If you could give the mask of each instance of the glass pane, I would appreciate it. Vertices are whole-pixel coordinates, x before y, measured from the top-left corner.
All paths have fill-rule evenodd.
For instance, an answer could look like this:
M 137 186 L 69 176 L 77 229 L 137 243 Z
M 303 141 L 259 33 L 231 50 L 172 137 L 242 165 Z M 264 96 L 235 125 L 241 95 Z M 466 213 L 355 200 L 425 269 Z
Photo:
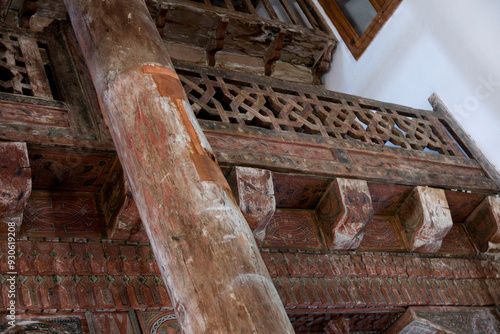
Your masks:
M 335 0 L 338 4 L 342 11 L 349 21 L 358 35 L 361 36 L 377 14 L 377 12 L 370 2 L 369 0 Z

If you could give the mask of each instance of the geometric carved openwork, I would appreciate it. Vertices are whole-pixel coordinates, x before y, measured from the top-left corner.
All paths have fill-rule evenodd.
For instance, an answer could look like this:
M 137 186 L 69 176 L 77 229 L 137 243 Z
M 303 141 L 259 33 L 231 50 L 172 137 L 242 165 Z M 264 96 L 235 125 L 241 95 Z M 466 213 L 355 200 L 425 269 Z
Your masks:
M 47 47 L 44 43 L 28 35 L 22 35 L 12 32 L 5 31 L 0 34 L 0 92 L 9 93 L 53 99 L 53 95 L 49 81 L 51 77 L 51 71 L 48 58 Z
M 177 70 L 197 118 L 201 119 L 241 125 L 249 125 L 281 132 L 312 134 L 330 138 L 354 140 L 371 144 L 393 146 L 412 150 L 427 151 L 447 155 L 465 157 L 464 153 L 439 119 L 429 112 L 387 104 L 378 104 L 360 98 L 297 85 L 293 86 L 283 82 L 280 86 L 260 85 L 250 80 L 245 81 L 243 75 L 236 80 L 185 70 Z

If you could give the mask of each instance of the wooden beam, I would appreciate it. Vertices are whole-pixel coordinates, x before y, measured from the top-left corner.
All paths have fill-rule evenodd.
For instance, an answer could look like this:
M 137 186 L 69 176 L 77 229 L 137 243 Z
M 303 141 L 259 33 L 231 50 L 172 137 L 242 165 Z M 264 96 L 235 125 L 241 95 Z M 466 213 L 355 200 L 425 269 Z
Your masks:
M 345 179 L 338 178 L 332 182 L 317 206 L 316 211 L 319 224 L 324 234 L 326 243 L 330 249 L 341 250 L 349 250 L 356 249 L 362 241 L 365 226 L 371 218 L 373 211 L 372 202 L 367 182 L 363 180 Z
M 269 222 L 275 213 L 276 205 L 273 180 L 271 172 L 267 170 L 244 167 L 235 167 L 232 172 L 229 179 L 230 184 L 237 201 L 239 207 L 253 232 L 260 247 L 265 237 L 266 228 Z
M 409 250 L 413 252 L 430 253 L 434 253 L 439 251 L 443 239 L 449 231 L 453 224 L 448 204 L 444 190 L 419 186 L 414 188 L 398 210 L 397 217 L 402 226 L 408 244 Z
M 143 1 L 97 0 L 67 1 L 66 7 L 90 71 L 120 159 L 131 185 L 131 189 L 173 304 L 179 322 L 184 333 L 294 333 L 291 325 L 257 247 L 252 233 L 240 211 L 234 203 L 229 187 L 216 162 L 212 151 L 196 120 L 178 77 L 173 68 L 163 41 L 159 35 Z
M 0 221 L 7 223 L 1 224 L 0 229 L 3 235 L 7 235 L 8 228 L 15 224 L 16 232 L 19 233 L 22 220 L 23 211 L 30 196 L 32 183 L 27 150 L 25 143 L 15 142 L 0 142 L 0 149 Z
M 493 253 L 500 253 L 500 198 L 491 196 L 487 196 L 481 203 L 468 217 L 465 222 L 465 226 L 472 240 L 476 247 L 480 252 Z

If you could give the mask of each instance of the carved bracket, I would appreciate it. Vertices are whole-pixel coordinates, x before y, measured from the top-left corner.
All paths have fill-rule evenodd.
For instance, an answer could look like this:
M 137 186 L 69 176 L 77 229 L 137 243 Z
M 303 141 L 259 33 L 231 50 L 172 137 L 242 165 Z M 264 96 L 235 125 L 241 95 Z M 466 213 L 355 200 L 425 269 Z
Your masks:
M 222 17 L 217 27 L 214 32 L 213 36 L 209 43 L 207 47 L 207 58 L 209 66 L 215 66 L 215 55 L 218 51 L 222 50 L 224 46 L 224 42 L 226 31 L 229 21 L 229 17 Z
M 324 73 L 329 69 L 333 51 L 336 45 L 336 42 L 332 41 L 325 46 L 324 51 L 318 58 L 312 68 L 313 80 L 313 84 L 317 85 L 321 85 L 321 79 Z
M 259 247 L 264 239 L 267 225 L 275 213 L 276 203 L 274 192 L 274 186 L 271 172 L 267 170 L 243 167 L 235 167 L 232 172 L 229 178 L 229 182 L 240 209 L 253 232 Z
M 496 253 L 500 252 L 500 198 L 489 196 L 483 200 L 479 206 L 469 215 L 465 222 L 465 226 L 471 238 L 477 249 L 481 252 L 492 253 Z
M 27 150 L 25 143 L 15 142 L 2 142 L 0 145 L 0 187 L 1 191 L 0 198 L 0 220 L 7 223 L 15 222 L 18 233 L 22 220 L 22 214 L 31 193 L 32 183 Z M 1 228 L 2 232 L 7 230 L 5 224 L 1 224 Z
M 281 55 L 281 51 L 283 47 L 283 43 L 286 33 L 286 29 L 282 29 L 276 34 L 275 38 L 269 47 L 264 57 L 265 71 L 266 76 L 270 76 L 272 72 L 272 64 L 279 59 Z
M 385 332 L 387 334 L 414 333 L 425 333 L 448 334 L 454 334 L 454 332 L 450 331 L 445 328 L 426 319 L 421 317 L 417 316 L 413 308 L 409 308 L 408 311 Z
M 39 0 L 24 0 L 22 4 L 19 13 L 19 26 L 22 28 L 29 28 L 29 23 L 31 16 L 32 16 L 36 13 L 37 7 L 37 3 L 35 3 Z
M 413 252 L 432 253 L 439 251 L 443 239 L 449 231 L 453 224 L 448 204 L 444 190 L 426 187 L 417 186 L 402 204 L 397 214 L 397 216 L 401 224 L 409 246 L 409 250 Z
M 159 33 L 162 38 L 164 34 L 164 28 L 166 24 L 166 16 L 170 7 L 169 5 L 162 4 L 158 10 L 155 21 L 156 26 Z
M 349 332 L 349 319 L 347 319 L 343 316 L 340 316 L 340 317 L 334 320 L 329 321 L 327 325 L 324 329 L 326 333 L 327 334 L 348 334 Z
M 373 212 L 372 202 L 367 182 L 363 180 L 345 179 L 337 178 L 328 188 L 316 209 L 319 225 L 324 234 L 326 243 L 329 249 L 344 250 L 356 249 L 360 244 L 364 234 L 364 228 L 372 216 Z
M 388 334 L 405 333 L 429 333 L 444 334 L 467 333 L 498 333 L 498 329 L 500 324 L 498 311 L 492 308 L 486 307 L 410 307 L 398 320 L 387 329 L 384 333 Z

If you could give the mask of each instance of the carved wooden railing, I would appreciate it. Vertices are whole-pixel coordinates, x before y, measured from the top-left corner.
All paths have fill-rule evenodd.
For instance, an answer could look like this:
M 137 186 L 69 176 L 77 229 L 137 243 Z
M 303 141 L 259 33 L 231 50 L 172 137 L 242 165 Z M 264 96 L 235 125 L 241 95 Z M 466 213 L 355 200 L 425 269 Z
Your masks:
M 33 143 L 53 143 L 55 138 L 61 144 L 76 144 L 90 147 L 97 146 L 112 148 L 110 137 L 98 109 L 88 72 L 82 61 L 70 26 L 66 23 L 57 23 L 46 29 L 44 34 L 23 29 L 11 29 L 3 27 L 0 31 L 0 139 L 6 140 L 25 141 Z
M 498 192 L 498 175 L 460 128 L 450 114 L 442 110 L 425 111 L 329 91 L 310 85 L 293 84 L 266 78 L 242 75 L 213 69 L 189 66 L 178 63 L 180 77 L 194 110 L 222 164 L 257 165 L 276 170 L 313 172 L 326 175 L 348 176 L 406 184 L 492 192 Z

